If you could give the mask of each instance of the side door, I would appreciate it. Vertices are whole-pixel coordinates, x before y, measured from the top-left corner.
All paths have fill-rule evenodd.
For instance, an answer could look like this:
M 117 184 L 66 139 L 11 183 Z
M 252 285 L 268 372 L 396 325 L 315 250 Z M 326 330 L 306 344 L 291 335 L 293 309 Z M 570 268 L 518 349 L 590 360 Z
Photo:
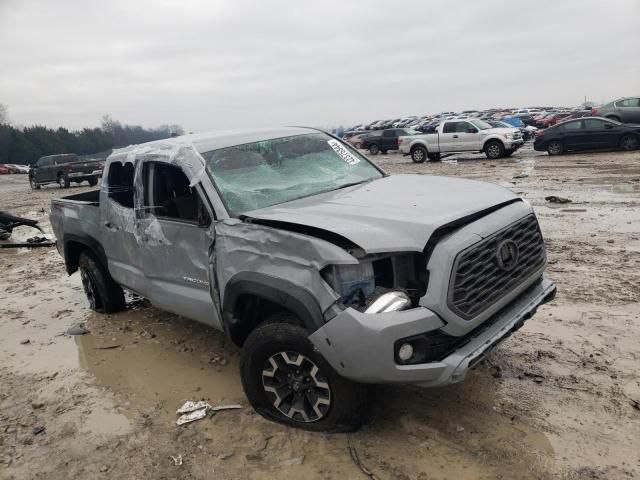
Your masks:
M 454 141 L 455 148 L 459 151 L 472 151 L 481 149 L 479 129 L 471 123 L 467 121 L 460 121 L 456 127 L 456 132 L 457 138 L 455 143 Z
M 382 132 L 381 143 L 381 150 L 385 150 L 397 149 L 397 141 L 396 130 L 385 130 Z
M 102 237 L 101 241 L 107 260 L 109 271 L 112 276 L 118 283 L 143 296 L 147 296 L 148 286 L 144 276 L 141 257 L 141 242 L 143 231 L 138 229 L 134 205 L 134 181 L 135 167 L 133 162 L 124 163 L 113 161 L 108 164 L 107 169 L 100 192 L 100 201 L 101 227 Z
M 640 98 L 628 98 L 623 101 L 621 106 L 618 110 L 624 123 L 640 123 Z M 617 102 L 616 105 L 620 107 L 620 102 Z
M 574 120 L 555 127 L 559 132 L 560 136 L 564 138 L 564 148 L 570 150 L 581 150 L 594 148 L 593 146 L 594 140 L 585 132 L 583 122 L 582 120 Z
M 585 135 L 589 138 L 589 148 L 612 148 L 618 146 L 622 129 L 618 124 L 595 118 L 587 118 L 583 119 Z
M 149 234 L 143 238 L 141 251 L 144 273 L 149 286 L 147 297 L 157 307 L 215 327 L 221 327 L 220 313 L 212 300 L 209 276 L 209 254 L 214 242 L 213 211 L 200 186 L 190 187 L 188 178 L 178 165 L 146 160 L 143 164 L 142 172 L 144 195 L 144 217 L 142 221 L 147 227 Z
M 451 152 L 456 150 L 456 146 L 458 137 L 457 128 L 458 124 L 464 122 L 452 121 L 445 121 L 442 131 L 443 132 L 438 135 L 438 139 L 440 152 Z
M 40 183 L 44 183 L 50 181 L 48 177 L 51 167 L 53 161 L 53 157 L 44 157 L 37 161 L 37 169 L 34 174 L 36 181 Z

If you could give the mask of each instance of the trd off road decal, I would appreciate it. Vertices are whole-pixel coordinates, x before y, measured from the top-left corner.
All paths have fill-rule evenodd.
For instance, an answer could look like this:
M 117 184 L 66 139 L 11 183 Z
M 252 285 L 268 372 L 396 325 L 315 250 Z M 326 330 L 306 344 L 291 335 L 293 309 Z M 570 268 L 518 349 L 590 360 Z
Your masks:
M 354 165 L 360 162 L 360 159 L 357 158 L 335 139 L 332 139 L 327 141 L 330 146 L 345 162 L 351 165 Z

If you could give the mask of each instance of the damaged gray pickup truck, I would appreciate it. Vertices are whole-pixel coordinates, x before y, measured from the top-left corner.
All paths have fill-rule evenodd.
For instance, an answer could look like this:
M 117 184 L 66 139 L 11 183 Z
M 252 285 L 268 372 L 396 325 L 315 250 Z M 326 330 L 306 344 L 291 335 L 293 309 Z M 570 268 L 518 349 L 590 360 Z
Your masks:
M 51 222 L 69 275 L 78 270 L 92 310 L 110 313 L 126 308 L 123 287 L 150 300 L 154 306 L 223 330 L 241 349 L 240 367 L 242 382 L 251 406 L 268 419 L 307 429 L 336 431 L 354 429 L 365 420 L 368 384 L 407 383 L 430 387 L 462 382 L 467 372 L 555 295 L 555 285 L 543 275 L 547 263 L 543 238 L 531 206 L 511 192 L 496 185 L 467 180 L 423 175 L 387 175 L 347 144 L 323 132 L 305 128 L 280 128 L 193 135 L 119 149 L 107 159 L 101 190 L 53 200 Z

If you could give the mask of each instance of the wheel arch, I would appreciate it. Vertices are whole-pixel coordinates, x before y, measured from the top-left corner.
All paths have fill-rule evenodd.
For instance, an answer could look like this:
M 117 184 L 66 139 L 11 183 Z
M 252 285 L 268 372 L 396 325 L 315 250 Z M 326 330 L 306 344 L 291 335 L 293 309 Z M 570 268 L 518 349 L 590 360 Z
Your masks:
M 268 317 L 277 312 L 288 312 L 295 316 L 301 326 L 307 329 L 310 334 L 324 324 L 323 315 L 318 303 L 310 292 L 288 280 L 255 272 L 241 272 L 234 275 L 228 282 L 225 288 L 223 301 L 222 318 L 225 330 L 235 344 L 241 346 L 251 332 Z
M 78 270 L 79 260 L 80 254 L 84 251 L 90 251 L 104 267 L 108 269 L 107 257 L 101 244 L 97 240 L 90 236 L 69 234 L 65 234 L 63 239 L 65 264 L 67 272 L 70 275 Z
M 484 142 L 482 146 L 482 152 L 485 152 L 486 148 L 487 145 L 492 142 L 497 142 L 501 144 L 503 149 L 506 150 L 506 147 L 504 142 L 502 138 L 495 136 L 490 136 L 484 140 Z

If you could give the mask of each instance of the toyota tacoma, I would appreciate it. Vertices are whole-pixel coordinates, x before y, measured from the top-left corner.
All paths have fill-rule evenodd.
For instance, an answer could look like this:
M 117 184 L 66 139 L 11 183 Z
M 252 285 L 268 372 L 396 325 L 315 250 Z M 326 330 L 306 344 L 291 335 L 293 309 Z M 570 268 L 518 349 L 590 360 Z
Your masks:
M 52 201 L 51 223 L 69 275 L 78 270 L 91 308 L 99 312 L 112 313 L 126 308 L 123 289 L 140 294 L 157 307 L 222 330 L 240 349 L 240 377 L 250 404 L 265 418 L 305 429 L 336 431 L 354 429 L 365 420 L 368 384 L 415 384 L 429 388 L 461 382 L 469 370 L 534 314 L 537 308 L 554 297 L 555 285 L 543 274 L 547 263 L 542 234 L 531 206 L 509 190 L 490 183 L 425 175 L 388 175 L 345 142 L 315 129 L 289 127 L 184 136 L 116 150 L 107 160 L 101 189 Z

